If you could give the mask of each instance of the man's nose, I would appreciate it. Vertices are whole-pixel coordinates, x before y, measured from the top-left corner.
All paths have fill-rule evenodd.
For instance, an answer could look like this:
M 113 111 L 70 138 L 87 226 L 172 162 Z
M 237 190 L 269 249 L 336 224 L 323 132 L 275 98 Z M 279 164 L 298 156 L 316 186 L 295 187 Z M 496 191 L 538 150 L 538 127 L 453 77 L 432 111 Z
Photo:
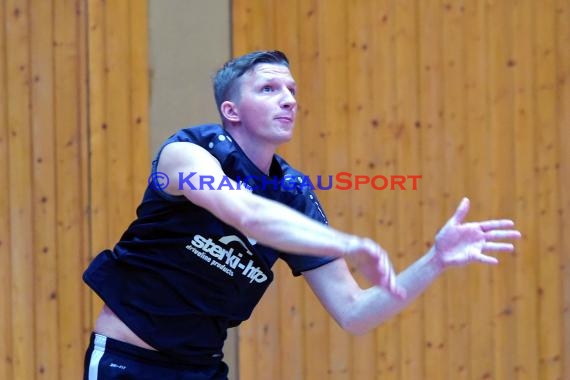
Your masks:
M 284 108 L 289 109 L 293 109 L 296 105 L 297 103 L 295 98 L 291 91 L 289 89 L 285 89 L 287 90 L 284 90 L 284 94 L 281 101 L 281 106 Z

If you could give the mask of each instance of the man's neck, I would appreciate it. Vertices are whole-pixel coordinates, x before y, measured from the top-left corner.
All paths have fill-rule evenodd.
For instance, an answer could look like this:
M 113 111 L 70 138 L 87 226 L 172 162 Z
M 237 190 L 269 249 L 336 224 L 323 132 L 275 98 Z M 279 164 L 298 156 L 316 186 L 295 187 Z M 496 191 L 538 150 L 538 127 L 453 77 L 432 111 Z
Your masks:
M 276 147 L 265 142 L 259 142 L 245 136 L 240 133 L 240 128 L 234 128 L 228 127 L 227 130 L 249 159 L 265 174 L 269 174 L 270 169 L 277 146 Z

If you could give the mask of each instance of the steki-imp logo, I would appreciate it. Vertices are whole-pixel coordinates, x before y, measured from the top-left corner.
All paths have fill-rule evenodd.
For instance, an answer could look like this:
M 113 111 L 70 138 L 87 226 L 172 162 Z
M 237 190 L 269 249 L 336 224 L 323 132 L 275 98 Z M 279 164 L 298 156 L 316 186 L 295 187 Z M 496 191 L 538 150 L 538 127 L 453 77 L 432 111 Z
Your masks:
M 207 238 L 202 235 L 196 234 L 190 244 L 186 245 L 186 249 L 215 268 L 227 274 L 228 276 L 233 277 L 237 274 L 249 278 L 251 282 L 262 283 L 266 281 L 268 277 L 259 266 L 255 266 L 254 256 L 245 243 L 240 238 L 235 235 L 223 236 L 214 242 L 212 238 Z M 236 244 L 230 247 L 231 243 L 236 243 L 240 246 L 238 250 L 234 249 Z

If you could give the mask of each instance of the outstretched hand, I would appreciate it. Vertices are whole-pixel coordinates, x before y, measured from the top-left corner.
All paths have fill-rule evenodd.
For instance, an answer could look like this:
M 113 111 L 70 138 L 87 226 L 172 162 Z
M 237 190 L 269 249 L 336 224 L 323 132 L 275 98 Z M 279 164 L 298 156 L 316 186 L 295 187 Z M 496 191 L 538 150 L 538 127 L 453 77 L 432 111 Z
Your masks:
M 500 242 L 496 240 L 508 240 L 521 238 L 521 233 L 513 228 L 515 223 L 511 220 L 501 219 L 464 223 L 464 219 L 468 212 L 470 204 L 468 198 L 463 198 L 454 214 L 437 234 L 435 241 L 435 255 L 444 268 L 451 266 L 460 266 L 475 262 L 490 264 L 497 264 L 498 260 L 494 256 L 489 256 L 484 253 L 499 252 L 514 252 L 514 245 L 510 243 Z

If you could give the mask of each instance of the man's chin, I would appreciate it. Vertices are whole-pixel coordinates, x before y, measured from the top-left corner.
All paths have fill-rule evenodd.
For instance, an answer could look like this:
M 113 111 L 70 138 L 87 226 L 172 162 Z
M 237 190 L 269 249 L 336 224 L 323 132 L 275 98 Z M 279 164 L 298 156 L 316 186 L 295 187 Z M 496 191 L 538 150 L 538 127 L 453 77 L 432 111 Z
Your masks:
M 288 131 L 281 134 L 277 137 L 276 138 L 276 143 L 279 145 L 289 142 L 293 137 L 293 131 L 291 128 L 291 131 Z

